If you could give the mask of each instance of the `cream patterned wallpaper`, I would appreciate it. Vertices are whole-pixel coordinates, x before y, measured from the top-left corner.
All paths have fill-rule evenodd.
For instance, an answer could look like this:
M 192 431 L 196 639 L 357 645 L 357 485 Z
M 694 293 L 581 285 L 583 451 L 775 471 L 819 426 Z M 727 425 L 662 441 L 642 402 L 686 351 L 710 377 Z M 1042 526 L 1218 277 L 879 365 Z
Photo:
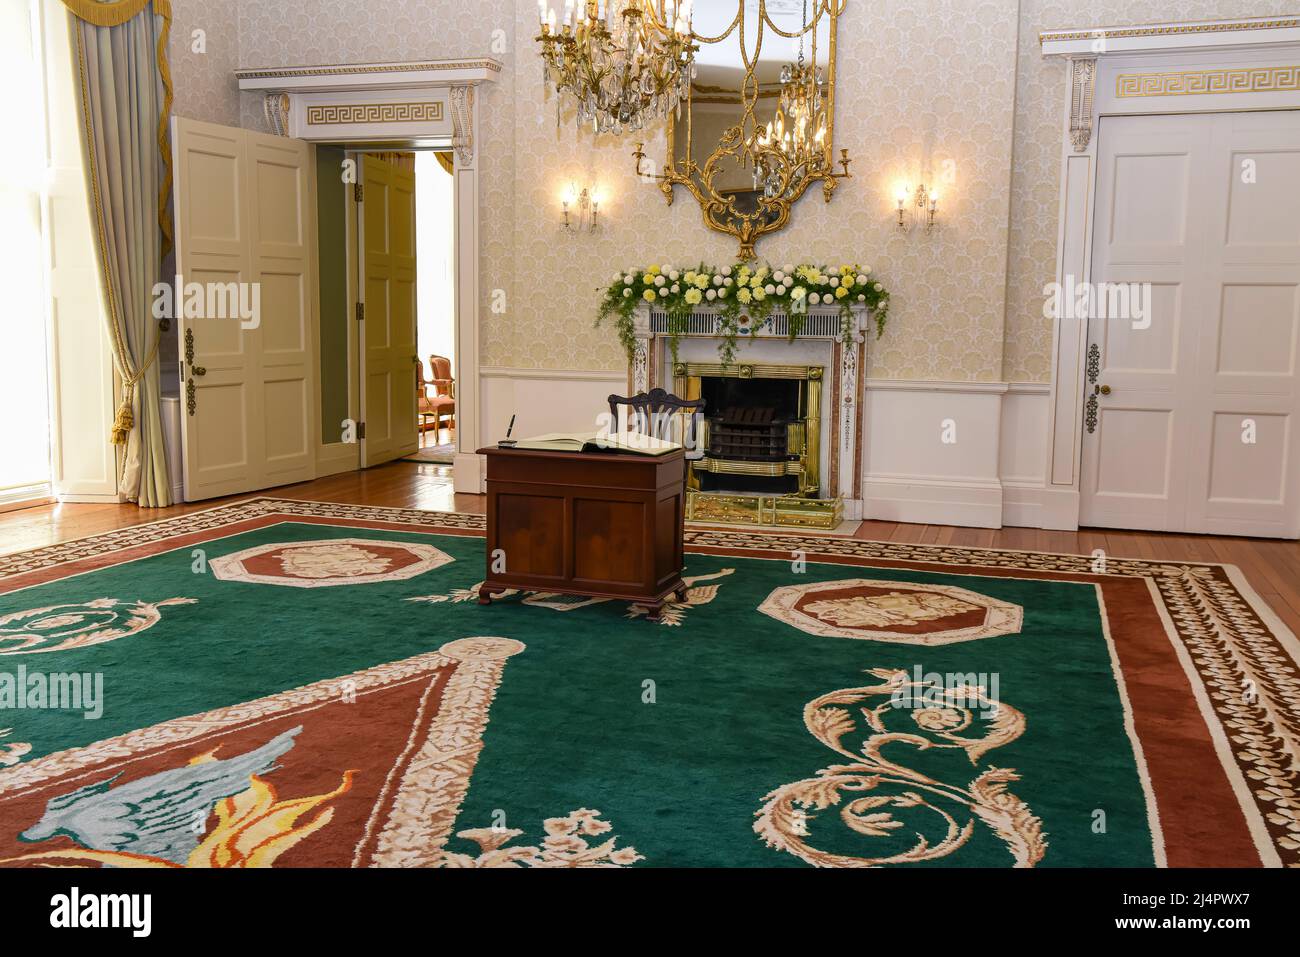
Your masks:
M 173 18 L 169 48 L 169 59 L 173 76 L 174 99 L 173 110 L 176 115 L 227 125 L 240 125 L 239 96 L 233 71 L 238 67 L 239 35 L 238 0 L 172 0 Z
M 836 143 L 850 148 L 855 173 L 827 206 L 816 192 L 803 199 L 790 227 L 758 247 L 768 259 L 856 260 L 873 266 L 895 295 L 891 327 L 871 351 L 872 375 L 988 380 L 1000 377 L 1016 31 L 1016 6 L 1003 0 L 941 0 L 923 11 L 901 0 L 869 3 L 850 0 L 841 31 Z M 704 228 L 697 207 L 682 193 L 670 209 L 655 188 L 635 181 L 630 140 L 575 132 L 571 120 L 556 129 L 555 102 L 544 96 L 535 44 L 536 4 L 531 0 L 499 5 L 509 16 L 465 16 L 465 4 L 451 0 L 309 0 L 291 7 L 239 0 L 239 63 L 248 66 L 398 59 L 492 53 L 507 66 L 483 102 L 482 279 L 484 290 L 481 360 L 484 365 L 545 369 L 616 370 L 625 364 L 612 332 L 591 329 L 600 287 L 620 267 L 660 260 L 730 262 L 736 253 L 735 240 Z M 952 159 L 958 182 L 946 188 L 945 227 L 934 234 L 899 235 L 892 225 L 891 197 L 897 180 L 932 179 Z M 601 184 L 605 227 L 598 235 L 564 236 L 559 228 L 558 194 L 570 180 Z M 244 96 L 243 124 L 263 126 L 258 98 Z M 950 50 L 985 67 L 949 76 Z M 647 138 L 650 155 L 663 159 L 662 130 Z M 505 291 L 506 312 L 491 312 L 491 294 Z
M 854 177 L 842 183 L 829 205 L 815 189 L 802 199 L 788 228 L 759 242 L 758 255 L 777 263 L 800 258 L 834 262 L 857 261 L 873 267 L 895 296 L 890 328 L 870 349 L 870 374 L 909 378 L 997 379 L 1000 375 L 1016 28 L 1015 5 L 1001 0 L 939 0 L 924 11 L 907 2 L 850 0 L 840 28 L 835 146 L 849 147 Z M 522 49 L 516 76 L 516 281 L 509 314 L 492 318 L 487 363 L 533 368 L 621 368 L 624 361 L 612 334 L 589 329 L 602 286 L 617 268 L 654 262 L 731 262 L 737 252 L 735 239 L 705 229 L 695 201 L 682 190 L 669 208 L 658 189 L 635 180 L 631 140 L 575 134 L 571 122 L 556 130 L 555 103 L 544 97 L 538 56 L 531 46 Z M 955 160 L 956 183 L 947 187 L 943 229 L 899 235 L 891 217 L 894 182 L 938 175 L 947 159 Z M 605 227 L 600 235 L 562 236 L 557 195 L 569 179 L 598 182 L 609 196 Z M 535 3 L 520 4 L 515 36 L 533 35 Z M 951 72 L 949 51 L 957 50 L 982 69 Z M 648 155 L 663 162 L 662 134 L 646 145 Z
M 1076 27 L 1132 25 L 1157 22 L 1269 16 L 1297 11 L 1298 0 L 1046 0 L 1020 0 L 1021 22 L 1016 102 L 1015 158 L 1011 189 L 1011 224 L 1007 279 L 1006 342 L 1002 375 L 1009 381 L 1045 381 L 1049 380 L 1053 324 L 1042 315 L 1044 285 L 1054 280 L 1057 236 L 1060 162 L 1065 96 L 1065 63 L 1043 60 L 1038 37 L 1040 31 Z
M 883 338 L 870 344 L 869 375 L 896 378 L 1047 381 L 1052 327 L 1042 316 L 1042 288 L 1054 272 L 1064 66 L 1041 59 L 1037 33 L 1044 29 L 1293 12 L 1295 0 L 1227 0 L 880 0 L 849 0 L 840 31 L 835 145 L 850 148 L 853 175 L 827 205 L 815 190 L 802 200 L 787 229 L 760 242 L 759 256 L 777 262 L 798 258 L 869 263 L 894 294 L 891 322 Z M 492 55 L 505 64 L 499 82 L 481 95 L 482 364 L 527 369 L 617 370 L 625 363 L 611 331 L 591 329 L 600 289 L 619 268 L 657 261 L 732 261 L 735 240 L 704 228 L 695 202 L 682 190 L 669 208 L 656 188 L 635 181 L 631 154 L 635 138 L 596 137 L 564 119 L 557 130 L 554 100 L 544 93 L 536 47 L 536 0 L 302 0 L 291 4 L 249 0 L 174 0 L 173 66 L 178 114 L 262 128 L 261 99 L 236 93 L 232 67 Z M 956 181 L 942 184 L 941 228 L 902 234 L 893 227 L 892 199 L 896 182 L 937 181 L 949 168 Z M 603 228 L 598 234 L 564 235 L 559 226 L 559 193 L 571 181 L 601 187 Z M 646 135 L 648 156 L 663 160 L 662 130 Z M 191 51 L 191 30 L 206 30 L 207 53 Z M 497 289 L 505 293 L 505 312 L 490 310 Z

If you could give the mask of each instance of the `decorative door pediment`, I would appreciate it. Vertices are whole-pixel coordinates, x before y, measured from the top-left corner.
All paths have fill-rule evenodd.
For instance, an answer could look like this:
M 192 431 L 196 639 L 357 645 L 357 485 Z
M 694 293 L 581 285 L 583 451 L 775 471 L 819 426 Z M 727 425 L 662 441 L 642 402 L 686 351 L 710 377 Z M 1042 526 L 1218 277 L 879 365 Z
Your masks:
M 467 60 L 433 60 L 396 63 L 353 64 L 276 68 L 248 68 L 235 71 L 241 91 L 262 93 L 267 123 L 274 133 L 312 141 L 338 143 L 393 142 L 456 147 L 461 165 L 472 163 L 474 154 L 473 114 L 475 86 L 496 81 L 502 68 L 498 61 L 487 57 Z

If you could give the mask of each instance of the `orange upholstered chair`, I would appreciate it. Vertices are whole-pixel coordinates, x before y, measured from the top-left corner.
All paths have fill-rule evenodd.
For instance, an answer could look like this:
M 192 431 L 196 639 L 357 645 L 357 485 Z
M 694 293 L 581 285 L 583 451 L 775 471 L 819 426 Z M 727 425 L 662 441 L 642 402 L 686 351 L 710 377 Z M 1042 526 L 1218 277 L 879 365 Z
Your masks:
M 435 425 L 435 438 L 440 441 L 444 418 L 448 420 L 449 435 L 455 431 L 455 413 L 454 380 L 451 375 L 451 364 L 449 359 L 432 354 L 429 359 L 433 377 L 425 381 L 423 363 L 418 363 L 418 411 L 421 418 L 421 433 L 425 432 L 425 420 L 427 416 L 433 416 Z M 429 394 L 429 385 L 433 386 L 433 395 Z

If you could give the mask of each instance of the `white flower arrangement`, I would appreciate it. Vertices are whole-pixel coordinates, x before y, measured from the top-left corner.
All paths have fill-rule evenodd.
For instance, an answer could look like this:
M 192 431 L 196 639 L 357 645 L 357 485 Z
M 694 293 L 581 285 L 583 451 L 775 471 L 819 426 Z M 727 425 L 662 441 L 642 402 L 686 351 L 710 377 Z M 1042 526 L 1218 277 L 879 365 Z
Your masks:
M 787 314 L 791 338 L 799 333 L 810 307 L 838 307 L 843 317 L 846 338 L 853 333 L 852 307 L 864 304 L 876 322 L 878 335 L 883 333 L 889 309 L 889 295 L 883 284 L 872 277 L 872 267 L 854 264 L 820 265 L 811 263 L 787 264 L 775 269 L 766 264 L 743 262 L 720 267 L 657 265 L 617 272 L 604 293 L 596 322 L 615 316 L 617 332 L 630 357 L 636 348 L 632 316 L 641 303 L 653 303 L 667 312 L 674 356 L 691 311 L 707 302 L 719 318 L 720 354 L 725 364 L 734 360 L 737 336 L 742 332 L 754 335 L 774 310 Z

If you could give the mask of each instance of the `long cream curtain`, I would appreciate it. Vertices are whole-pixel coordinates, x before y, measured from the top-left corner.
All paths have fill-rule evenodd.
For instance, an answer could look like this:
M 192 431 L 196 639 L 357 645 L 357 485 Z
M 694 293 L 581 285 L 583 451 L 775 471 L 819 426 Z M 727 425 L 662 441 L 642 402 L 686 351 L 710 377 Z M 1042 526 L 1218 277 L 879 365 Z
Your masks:
M 125 446 L 119 485 L 126 498 L 152 508 L 172 504 L 161 418 L 158 352 L 162 331 L 152 312 L 153 288 L 162 276 L 162 263 L 171 246 L 171 229 L 167 212 L 171 183 L 168 119 L 172 103 L 166 52 L 171 17 L 170 0 L 62 0 L 71 13 L 79 81 L 83 140 L 100 267 L 115 366 L 122 386 L 122 398 L 110 439 Z

